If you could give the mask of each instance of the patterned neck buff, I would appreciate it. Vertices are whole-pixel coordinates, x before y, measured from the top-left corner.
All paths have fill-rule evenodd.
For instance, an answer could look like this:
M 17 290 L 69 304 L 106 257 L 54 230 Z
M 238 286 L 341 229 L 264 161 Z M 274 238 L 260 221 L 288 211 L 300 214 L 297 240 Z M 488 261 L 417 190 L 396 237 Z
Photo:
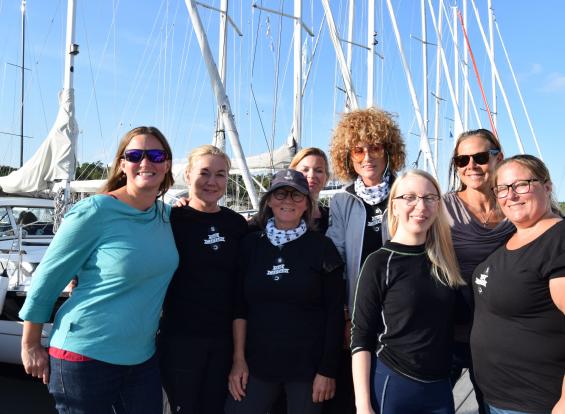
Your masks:
M 307 227 L 305 222 L 302 218 L 299 225 L 297 228 L 288 230 L 280 230 L 275 227 L 275 221 L 273 217 L 267 221 L 266 228 L 266 234 L 271 243 L 275 246 L 279 246 L 291 241 L 295 240 L 302 236 L 307 231 Z
M 355 181 L 354 186 L 355 193 L 364 201 L 371 206 L 376 205 L 385 200 L 389 194 L 391 177 L 390 173 L 387 168 L 384 175 L 381 183 L 375 186 L 371 187 L 366 187 L 359 175 Z

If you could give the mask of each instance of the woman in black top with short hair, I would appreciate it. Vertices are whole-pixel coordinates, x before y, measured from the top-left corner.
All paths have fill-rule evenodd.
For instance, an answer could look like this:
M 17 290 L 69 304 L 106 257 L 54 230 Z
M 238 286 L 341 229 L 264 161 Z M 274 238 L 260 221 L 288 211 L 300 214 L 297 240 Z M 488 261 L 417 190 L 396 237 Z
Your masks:
M 207 414 L 221 414 L 227 393 L 227 378 L 231 365 L 231 357 L 233 348 L 231 327 L 233 316 L 233 300 L 237 277 L 236 266 L 241 238 L 247 233 L 247 223 L 241 215 L 227 208 L 219 206 L 218 202 L 225 193 L 231 160 L 219 149 L 210 145 L 203 145 L 193 150 L 189 155 L 185 176 L 189 184 L 190 198 L 187 206 L 172 208 L 171 223 L 180 259 L 179 266 L 174 275 L 165 299 L 158 341 L 163 385 L 174 413 Z

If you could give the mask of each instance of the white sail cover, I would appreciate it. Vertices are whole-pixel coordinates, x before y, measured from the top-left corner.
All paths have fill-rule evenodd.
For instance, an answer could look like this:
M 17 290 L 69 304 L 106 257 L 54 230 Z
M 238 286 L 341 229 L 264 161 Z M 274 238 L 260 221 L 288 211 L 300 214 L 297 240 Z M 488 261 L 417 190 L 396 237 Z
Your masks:
M 6 193 L 33 193 L 51 188 L 55 181 L 73 179 L 76 166 L 75 148 L 78 134 L 78 126 L 75 119 L 74 96 L 74 89 L 64 90 L 59 95 L 59 111 L 54 125 L 43 143 L 32 157 L 19 169 L 4 177 L 0 177 L 0 189 Z
M 271 153 L 268 152 L 248 157 L 246 157 L 246 162 L 250 172 L 253 175 L 268 174 L 275 170 L 287 168 L 297 151 L 297 147 L 293 137 L 289 137 L 288 141 L 280 147 L 276 149 Z M 174 160 L 172 170 L 174 181 L 174 188 L 186 188 L 189 183 L 186 183 L 184 174 L 187 164 L 187 160 Z M 233 165 L 238 165 L 232 158 L 232 167 L 229 174 L 236 175 L 241 175 L 241 170 Z

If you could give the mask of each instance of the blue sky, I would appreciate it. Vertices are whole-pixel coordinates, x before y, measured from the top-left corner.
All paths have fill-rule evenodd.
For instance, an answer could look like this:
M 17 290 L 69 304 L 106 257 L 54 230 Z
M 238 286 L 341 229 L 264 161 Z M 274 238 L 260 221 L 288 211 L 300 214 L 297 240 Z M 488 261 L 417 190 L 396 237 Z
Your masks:
M 77 118 L 80 129 L 78 155 L 80 161 L 110 161 L 120 136 L 133 126 L 150 124 L 161 128 L 173 145 L 175 158 L 183 158 L 193 146 L 210 142 L 214 128 L 215 106 L 210 84 L 188 15 L 184 1 L 78 0 L 77 19 L 77 40 L 81 51 L 76 60 L 75 81 Z M 251 8 L 251 1 L 231 1 L 230 14 L 244 34 L 242 38 L 230 31 L 227 87 L 245 153 L 255 154 L 283 144 L 292 124 L 292 21 Z M 496 18 L 520 85 L 545 160 L 549 166 L 559 199 L 565 201 L 565 164 L 562 160 L 563 122 L 565 118 L 565 49 L 561 43 L 565 36 L 565 4 L 561 1 L 493 0 Z M 31 156 L 49 130 L 56 117 L 58 91 L 62 87 L 66 0 L 29 0 L 27 4 L 26 63 L 26 89 L 25 134 L 31 136 L 25 143 L 25 158 Z M 331 131 L 343 108 L 343 94 L 337 88 L 342 86 L 327 29 L 323 28 L 304 97 L 302 144 L 328 148 Z M 376 0 L 377 50 L 385 59 L 376 58 L 375 102 L 396 115 L 407 143 L 409 164 L 418 156 L 418 129 L 385 2 Z M 19 133 L 19 72 L 8 63 L 20 64 L 20 0 L 0 1 L 0 70 L 0 132 Z M 421 45 L 414 37 L 421 37 L 419 2 L 414 0 L 393 0 L 398 23 L 419 99 L 422 105 Z M 495 48 L 500 72 L 527 152 L 536 152 L 499 43 Z M 445 184 L 445 166 L 452 148 L 453 112 L 449 103 L 442 103 L 440 113 L 440 175 Z M 489 65 L 470 5 L 468 31 L 489 102 L 491 98 Z M 362 106 L 366 101 L 366 54 L 361 48 L 354 48 L 351 74 Z M 500 93 L 498 93 L 498 129 L 507 155 L 516 154 L 518 149 Z M 17 165 L 19 157 L 18 138 L 1 134 L 0 164 Z M 303 11 L 304 22 L 317 34 L 323 12 L 321 2 L 304 0 Z M 217 51 L 218 14 L 199 8 L 213 52 Z M 355 42 L 363 43 L 366 37 L 366 4 L 357 0 Z M 330 0 L 340 36 L 345 38 L 347 1 Z M 263 0 L 263 6 L 292 13 L 293 1 Z M 429 46 L 429 88 L 435 88 L 435 46 Z M 474 74 L 470 72 L 470 86 L 476 97 L 478 107 L 483 108 Z M 469 127 L 489 126 L 485 111 L 480 110 L 480 124 L 472 120 Z M 486 28 L 486 0 L 476 0 L 483 22 Z M 453 65 L 453 45 L 443 41 L 449 65 Z M 315 40 L 302 33 L 308 50 L 312 50 Z M 444 80 L 440 96 L 449 97 Z M 428 18 L 428 35 L 433 35 L 432 23 Z M 219 6 L 219 0 L 207 0 L 208 4 Z M 274 83 L 278 67 L 278 87 Z M 445 1 L 447 8 L 456 2 Z

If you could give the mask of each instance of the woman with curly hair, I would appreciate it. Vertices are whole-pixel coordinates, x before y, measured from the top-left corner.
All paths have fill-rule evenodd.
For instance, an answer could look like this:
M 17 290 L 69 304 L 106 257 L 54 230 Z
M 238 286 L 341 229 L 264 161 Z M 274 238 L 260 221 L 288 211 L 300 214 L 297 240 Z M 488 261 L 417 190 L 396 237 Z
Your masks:
M 350 312 L 353 308 L 354 292 L 361 266 L 368 255 L 379 249 L 388 238 L 384 221 L 389 192 L 397 172 L 405 165 L 405 147 L 399 127 L 389 112 L 376 108 L 369 108 L 351 112 L 343 115 L 334 132 L 330 150 L 334 174 L 342 180 L 347 182 L 342 191 L 332 198 L 330 209 L 330 222 L 327 236 L 331 238 L 346 263 L 345 271 L 346 295 L 345 317 L 346 321 L 345 342 L 349 346 L 350 326 Z M 351 358 L 347 350 L 342 367 L 344 377 L 338 379 L 336 398 L 332 404 L 337 405 L 336 411 L 341 413 L 354 412 L 353 386 L 351 376 Z

